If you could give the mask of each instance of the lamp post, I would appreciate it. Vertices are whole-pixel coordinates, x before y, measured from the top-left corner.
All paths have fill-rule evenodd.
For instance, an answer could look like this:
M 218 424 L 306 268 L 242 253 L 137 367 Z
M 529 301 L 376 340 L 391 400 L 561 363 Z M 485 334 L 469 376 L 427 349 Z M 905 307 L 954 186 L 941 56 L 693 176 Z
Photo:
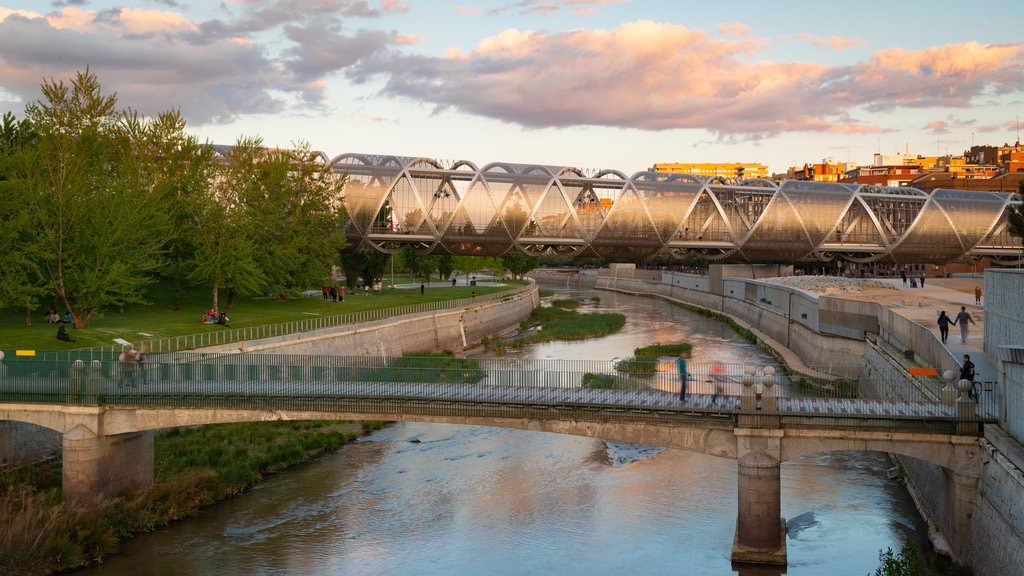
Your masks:
M 741 414 L 739 418 L 741 426 L 758 427 L 769 427 L 778 425 L 777 407 L 777 397 L 772 391 L 775 384 L 775 368 L 771 366 L 757 367 L 748 365 L 741 380 L 744 388 L 741 398 Z

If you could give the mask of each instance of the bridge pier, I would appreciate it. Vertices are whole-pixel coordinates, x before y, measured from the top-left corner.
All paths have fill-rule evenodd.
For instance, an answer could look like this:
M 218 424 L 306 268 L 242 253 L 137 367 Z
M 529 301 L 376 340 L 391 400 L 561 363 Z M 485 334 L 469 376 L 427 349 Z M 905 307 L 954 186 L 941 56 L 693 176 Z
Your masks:
M 781 516 L 781 446 L 782 431 L 777 429 L 735 429 L 738 443 L 737 474 L 738 517 L 731 557 L 734 562 L 785 566 L 787 562 L 786 527 L 785 521 Z
M 96 503 L 106 496 L 117 494 L 128 488 L 145 489 L 154 483 L 154 432 L 148 431 L 105 436 L 97 434 L 95 428 L 79 423 L 63 434 L 62 493 L 64 502 L 83 505 Z

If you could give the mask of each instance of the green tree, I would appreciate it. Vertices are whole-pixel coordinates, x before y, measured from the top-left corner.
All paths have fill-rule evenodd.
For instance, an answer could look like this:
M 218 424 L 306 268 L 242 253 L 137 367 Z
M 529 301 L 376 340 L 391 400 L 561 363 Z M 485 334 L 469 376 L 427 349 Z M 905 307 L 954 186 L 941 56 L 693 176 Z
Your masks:
M 1009 206 L 1007 210 L 1007 229 L 1010 234 L 1019 238 L 1024 238 L 1024 203 L 1017 203 Z M 1020 182 L 1016 200 L 1024 202 L 1024 182 Z
M 538 266 L 539 259 L 533 256 L 529 256 L 513 248 L 500 257 L 505 268 L 518 279 L 523 277 L 524 275 Z
M 31 200 L 28 183 L 20 176 L 26 172 L 26 167 L 36 162 L 34 150 L 35 132 L 27 120 L 17 121 L 9 111 L 0 123 L 0 223 L 0 252 L 3 256 L 3 265 L 0 269 L 0 306 L 25 306 L 25 327 L 31 327 L 31 312 L 38 304 L 38 300 L 47 292 L 33 253 L 33 238 L 29 207 Z
M 346 177 L 335 177 L 332 167 L 304 142 L 289 150 L 264 150 L 263 155 L 254 162 L 253 177 L 246 180 L 241 189 L 246 209 L 253 226 L 257 262 L 264 274 L 267 290 L 276 292 L 283 297 L 293 290 L 322 285 L 346 242 L 344 232 L 347 216 L 341 199 Z
M 212 307 L 215 312 L 220 310 L 220 290 L 229 286 L 243 294 L 256 293 L 266 285 L 263 269 L 258 264 L 255 225 L 246 205 L 246 188 L 258 185 L 254 167 L 263 152 L 259 139 L 240 138 L 226 156 L 225 161 L 209 193 L 194 195 L 186 204 L 188 210 L 185 220 L 192 223 L 195 233 L 186 235 L 181 241 L 188 244 L 192 254 L 188 264 L 188 279 L 194 284 L 207 286 L 211 289 Z
M 486 267 L 487 263 L 487 259 L 479 256 L 453 256 L 455 268 L 463 272 L 465 276 L 465 282 L 468 286 L 472 276 Z
M 163 207 L 169 229 L 162 275 L 172 282 L 174 289 L 173 310 L 180 310 L 182 291 L 196 265 L 196 244 L 207 240 L 204 228 L 197 219 L 214 193 L 213 186 L 221 169 L 214 161 L 214 148 L 185 133 L 185 122 L 177 110 L 160 114 L 150 126 L 154 136 L 151 141 L 152 149 L 149 154 L 153 159 L 156 169 L 153 198 Z
M 401 270 L 405 270 L 411 274 L 414 278 L 421 275 L 421 262 L 424 257 L 415 251 L 411 245 L 405 244 L 399 251 L 396 256 L 396 262 Z
M 140 149 L 140 140 L 147 137 L 142 120 L 118 109 L 116 95 L 103 95 L 98 78 L 87 70 L 78 74 L 68 87 L 63 81 L 47 80 L 42 85 L 43 99 L 26 106 L 26 117 L 39 133 L 33 149 L 37 161 L 21 174 L 32 200 L 30 212 L 34 249 L 48 288 L 74 317 L 74 327 L 83 328 L 104 306 L 143 303 L 143 291 L 160 265 L 167 227 L 160 203 L 152 201 L 152 161 Z
M 437 268 L 440 279 L 446 279 L 450 278 L 452 273 L 455 270 L 453 257 L 447 254 L 444 254 L 436 256 Z

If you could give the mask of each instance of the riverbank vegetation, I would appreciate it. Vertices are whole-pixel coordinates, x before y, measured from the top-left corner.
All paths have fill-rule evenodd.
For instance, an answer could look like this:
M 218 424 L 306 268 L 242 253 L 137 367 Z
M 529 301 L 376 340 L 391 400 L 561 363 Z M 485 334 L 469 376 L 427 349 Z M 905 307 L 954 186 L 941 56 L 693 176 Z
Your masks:
M 528 319 L 520 323 L 520 334 L 513 339 L 491 343 L 496 350 L 501 351 L 531 343 L 559 340 L 579 340 L 604 336 L 618 331 L 625 323 L 625 315 L 618 313 L 583 313 L 552 306 L 536 307 Z
M 134 535 L 152 531 L 174 521 L 194 515 L 204 507 L 252 488 L 266 476 L 317 457 L 380 427 L 382 422 L 289 421 L 212 425 L 174 430 L 155 436 L 155 484 L 147 490 L 126 492 L 91 509 L 75 509 L 61 503 L 59 462 L 7 468 L 0 472 L 0 575 L 33 575 L 50 574 L 89 564 L 117 551 L 119 543 Z
M 671 356 L 675 357 L 682 353 L 691 353 L 692 345 L 688 343 L 676 343 L 674 344 L 658 344 L 635 348 L 633 356 L 615 363 L 616 370 L 627 373 L 636 374 L 651 374 L 657 371 L 659 361 L 659 357 Z

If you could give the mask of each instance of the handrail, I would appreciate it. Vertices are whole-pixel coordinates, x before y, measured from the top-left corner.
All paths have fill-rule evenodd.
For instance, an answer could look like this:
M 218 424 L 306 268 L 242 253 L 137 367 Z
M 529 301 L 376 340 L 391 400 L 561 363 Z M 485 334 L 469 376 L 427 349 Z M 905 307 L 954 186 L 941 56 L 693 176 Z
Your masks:
M 518 414 L 522 405 L 534 410 L 547 406 L 567 419 L 592 414 L 592 410 L 629 412 L 637 420 L 671 417 L 729 415 L 779 416 L 815 419 L 830 427 L 949 429 L 951 423 L 989 422 L 986 407 L 933 380 L 922 377 L 917 386 L 892 389 L 892 383 L 877 377 L 817 385 L 763 368 L 755 370 L 748 366 L 690 363 L 686 404 L 679 400 L 679 377 L 672 358 L 658 360 L 650 373 L 621 372 L 613 361 L 483 358 L 347 356 L 185 352 L 152 354 L 145 364 L 121 361 L 115 350 L 90 359 L 70 358 L 67 351 L 55 351 L 37 356 L 6 358 L 0 365 L 0 403 L 22 403 L 164 409 L 294 410 L 338 411 L 342 405 L 370 412 L 374 404 L 385 402 L 389 413 L 417 413 L 424 405 L 440 411 L 458 403 L 460 412 Z M 977 426 L 960 433 L 976 433 Z

